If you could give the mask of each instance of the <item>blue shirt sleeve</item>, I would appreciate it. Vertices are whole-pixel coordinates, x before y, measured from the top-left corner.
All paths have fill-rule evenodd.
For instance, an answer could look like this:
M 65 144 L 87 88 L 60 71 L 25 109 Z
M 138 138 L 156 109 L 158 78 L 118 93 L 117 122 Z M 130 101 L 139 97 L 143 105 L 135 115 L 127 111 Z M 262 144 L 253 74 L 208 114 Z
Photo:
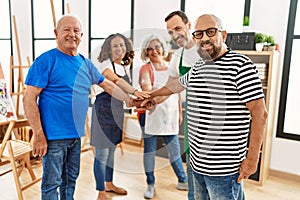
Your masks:
M 91 70 L 92 80 L 92 84 L 99 84 L 103 82 L 105 78 L 98 70 L 94 64 L 89 60 L 87 59 Z
M 28 73 L 26 77 L 25 84 L 34 86 L 45 89 L 44 88 L 48 85 L 49 78 L 49 75 L 51 71 L 51 66 L 53 62 L 52 52 L 50 51 L 48 52 L 43 54 L 37 58 L 36 59 L 33 63 L 29 69 Z

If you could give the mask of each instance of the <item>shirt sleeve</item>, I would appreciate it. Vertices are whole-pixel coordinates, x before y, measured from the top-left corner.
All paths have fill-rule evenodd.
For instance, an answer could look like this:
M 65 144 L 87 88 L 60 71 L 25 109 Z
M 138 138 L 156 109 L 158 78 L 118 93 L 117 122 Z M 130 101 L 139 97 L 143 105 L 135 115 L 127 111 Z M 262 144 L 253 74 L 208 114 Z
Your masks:
M 32 65 L 30 67 L 28 73 L 26 77 L 25 84 L 41 88 L 45 89 L 48 84 L 49 76 L 51 69 L 52 62 L 51 61 L 51 56 L 47 57 L 46 61 L 44 61 L 44 55 L 39 56 L 41 57 L 36 58 Z
M 113 70 L 113 67 L 109 59 L 106 60 L 100 63 L 98 62 L 94 63 L 100 73 L 102 73 L 105 69 L 109 68 L 109 69 Z
M 178 77 L 179 75 L 179 63 L 182 50 L 182 48 L 177 49 L 173 54 L 169 65 L 168 71 L 168 74 L 173 77 Z
M 188 84 L 190 80 L 190 76 L 191 78 L 194 73 L 197 73 L 197 70 L 202 66 L 205 64 L 202 59 L 197 60 L 196 62 L 189 71 L 185 74 L 179 77 L 179 82 L 183 87 L 188 88 Z
M 249 59 L 248 61 L 244 63 L 238 71 L 236 79 L 237 87 L 238 92 L 241 100 L 245 103 L 252 101 L 257 99 L 264 98 L 264 95 L 261 82 L 258 73 L 254 64 Z
M 149 73 L 151 81 L 152 86 L 154 82 L 154 78 L 152 69 L 150 64 L 148 63 L 144 65 L 143 65 L 140 70 L 139 73 L 139 80 L 138 78 L 139 82 L 139 85 L 142 86 L 142 74 L 145 73 Z
M 92 84 L 99 84 L 103 82 L 105 78 L 98 70 L 96 66 L 89 60 L 89 61 L 91 68 Z

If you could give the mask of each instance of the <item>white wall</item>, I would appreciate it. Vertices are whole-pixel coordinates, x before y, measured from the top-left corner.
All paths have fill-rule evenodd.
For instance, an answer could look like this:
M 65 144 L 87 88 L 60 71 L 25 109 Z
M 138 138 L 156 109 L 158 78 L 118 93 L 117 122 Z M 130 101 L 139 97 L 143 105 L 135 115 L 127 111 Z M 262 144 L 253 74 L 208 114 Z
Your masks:
M 185 12 L 191 21 L 192 23 L 192 32 L 194 28 L 194 23 L 195 21 L 200 15 L 205 14 L 213 14 L 217 16 L 221 19 L 222 19 L 223 27 L 229 32 L 233 33 L 237 32 L 237 33 L 242 31 L 243 27 L 242 27 L 244 12 L 244 6 L 245 2 L 240 0 L 228 0 L 224 1 L 216 0 L 188 0 L 187 2 L 186 0 Z M 228 7 L 231 5 L 234 5 L 235 12 L 228 12 L 228 9 L 233 9 Z
M 283 55 L 285 47 L 285 41 L 287 29 L 288 14 L 289 10 L 290 0 L 273 1 L 275 0 L 251 0 L 251 6 L 252 12 L 250 18 L 250 22 L 251 26 L 257 30 L 274 35 L 275 41 L 279 43 L 280 46 L 281 58 L 280 66 L 282 71 L 283 63 Z M 300 142 L 298 141 L 287 140 L 287 139 L 276 138 L 276 130 L 275 128 L 273 135 L 272 147 L 270 167 L 272 169 L 293 174 L 300 175 L 300 159 L 297 158 L 297 153 L 300 152 Z M 281 83 L 281 77 L 278 77 L 278 78 Z M 278 91 L 280 91 L 280 87 L 278 87 Z
M 274 36 L 276 42 L 279 43 L 281 54 L 280 68 L 282 68 L 283 59 L 283 54 L 285 46 L 285 42 L 288 16 L 289 6 L 289 0 L 273 1 L 275 0 L 252 0 L 251 3 L 250 26 L 254 30 L 260 31 Z M 156 29 L 162 31 L 165 29 L 164 17 L 171 11 L 180 9 L 180 0 L 156 0 L 152 1 L 144 0 L 140 0 L 135 2 L 135 17 L 134 21 L 136 29 L 142 29 L 146 30 L 147 28 Z M 295 158 L 295 156 L 300 150 L 300 142 L 276 138 L 276 128 L 273 134 L 273 139 L 271 159 L 271 169 L 277 170 L 294 174 L 300 175 L 300 159 Z M 31 42 L 31 25 L 29 22 L 31 21 L 30 10 L 30 0 L 12 0 L 13 15 L 14 13 L 17 18 L 21 51 L 23 63 L 27 62 L 25 58 L 32 55 Z M 71 13 L 79 15 L 83 22 L 85 36 L 87 36 L 87 31 L 86 29 L 88 16 L 87 13 L 88 10 L 86 1 L 69 0 L 71 7 Z M 218 4 L 216 0 L 214 5 L 209 1 L 206 5 L 213 8 L 212 12 L 219 12 L 214 14 L 221 16 L 229 12 L 240 12 L 233 10 L 232 4 Z M 84 55 L 87 55 L 87 38 L 85 38 L 80 48 Z M 199 4 L 199 14 L 202 7 L 204 8 L 206 4 Z M 234 22 L 238 21 L 242 22 L 242 19 L 236 19 L 233 17 Z M 14 51 L 14 58 L 17 59 L 17 53 Z M 281 77 L 278 77 L 278 85 L 280 85 L 280 81 Z M 242 30 L 241 27 L 236 27 L 236 30 Z M 218 6 L 222 6 L 222 9 L 218 9 Z M 202 10 L 209 12 L 206 8 Z M 278 86 L 278 91 L 280 91 L 280 87 Z M 197 14 L 192 15 L 196 16 Z

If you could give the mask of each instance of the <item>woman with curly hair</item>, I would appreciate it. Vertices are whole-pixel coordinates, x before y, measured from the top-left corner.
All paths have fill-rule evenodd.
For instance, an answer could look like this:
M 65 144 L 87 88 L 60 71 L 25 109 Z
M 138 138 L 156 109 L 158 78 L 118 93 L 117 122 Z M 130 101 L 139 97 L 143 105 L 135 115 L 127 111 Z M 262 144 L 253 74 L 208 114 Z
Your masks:
M 126 190 L 113 184 L 114 154 L 116 147 L 122 140 L 122 130 L 124 115 L 123 102 L 116 99 L 104 91 L 98 91 L 92 110 L 91 135 L 91 145 L 95 147 L 94 171 L 94 175 L 96 182 L 96 189 L 99 191 L 97 200 L 107 200 L 106 192 L 113 192 L 117 194 L 124 195 L 128 194 Z M 139 91 L 132 87 L 131 82 L 131 75 L 130 71 L 132 67 L 132 61 L 134 54 L 131 41 L 122 34 L 117 33 L 111 35 L 106 38 L 102 46 L 100 54 L 98 58 L 99 63 L 96 64 L 99 71 L 103 74 L 105 78 L 113 82 L 121 88 L 125 92 L 140 98 L 148 97 L 148 93 Z

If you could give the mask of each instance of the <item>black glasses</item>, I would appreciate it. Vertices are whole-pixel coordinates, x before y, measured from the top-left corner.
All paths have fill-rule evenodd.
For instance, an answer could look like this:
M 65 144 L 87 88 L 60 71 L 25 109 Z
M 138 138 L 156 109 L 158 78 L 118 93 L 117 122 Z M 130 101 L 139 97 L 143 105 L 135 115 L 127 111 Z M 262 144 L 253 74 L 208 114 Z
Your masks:
M 205 30 L 197 30 L 192 33 L 192 34 L 195 39 L 202 39 L 203 37 L 203 33 L 205 32 L 208 37 L 212 37 L 215 36 L 217 31 L 220 31 L 221 33 L 222 30 L 218 28 L 209 28 Z
M 158 51 L 161 50 L 162 46 L 160 45 L 155 45 L 154 48 L 148 47 L 150 48 L 145 49 L 149 52 L 150 51 L 154 51 L 154 50 Z

